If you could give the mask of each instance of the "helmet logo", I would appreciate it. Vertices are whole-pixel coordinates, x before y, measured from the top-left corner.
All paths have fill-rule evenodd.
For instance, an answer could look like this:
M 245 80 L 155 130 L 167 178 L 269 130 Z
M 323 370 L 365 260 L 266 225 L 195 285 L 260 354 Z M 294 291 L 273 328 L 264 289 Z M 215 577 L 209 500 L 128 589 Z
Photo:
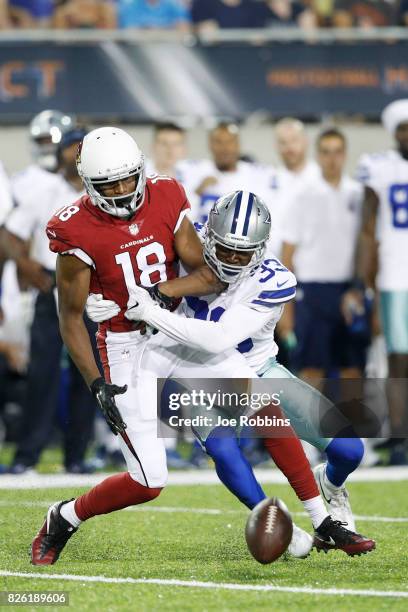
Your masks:
M 135 236 L 136 235 L 139 233 L 139 228 L 138 224 L 131 224 L 129 227 L 129 232 L 133 235 Z

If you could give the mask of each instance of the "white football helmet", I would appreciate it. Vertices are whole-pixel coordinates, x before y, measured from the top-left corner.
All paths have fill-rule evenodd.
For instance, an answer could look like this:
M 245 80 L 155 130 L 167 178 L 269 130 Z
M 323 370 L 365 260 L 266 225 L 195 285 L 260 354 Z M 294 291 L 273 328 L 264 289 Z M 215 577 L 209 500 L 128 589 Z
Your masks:
M 56 110 L 44 110 L 35 116 L 30 122 L 29 129 L 31 144 L 31 152 L 33 160 L 41 167 L 46 170 L 53 172 L 57 169 L 57 149 L 63 135 L 74 127 L 75 120 L 71 116 Z
M 146 183 L 145 164 L 144 156 L 131 136 L 123 130 L 115 127 L 103 127 L 94 130 L 85 136 L 78 153 L 77 164 L 78 172 L 82 179 L 86 190 L 91 199 L 92 203 L 108 214 L 119 217 L 130 217 L 143 203 Z M 135 187 L 133 192 L 124 196 L 103 197 L 98 189 L 100 185 L 126 179 L 135 176 Z

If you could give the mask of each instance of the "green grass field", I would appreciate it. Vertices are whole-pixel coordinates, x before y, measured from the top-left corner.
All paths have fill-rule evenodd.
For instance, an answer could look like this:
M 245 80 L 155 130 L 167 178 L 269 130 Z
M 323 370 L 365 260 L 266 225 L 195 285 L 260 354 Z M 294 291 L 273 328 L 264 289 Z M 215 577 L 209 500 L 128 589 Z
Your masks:
M 408 601 L 401 597 L 380 597 L 352 594 L 345 595 L 315 594 L 296 592 L 238 590 L 238 585 L 273 585 L 279 587 L 310 587 L 316 589 L 342 589 L 380 591 L 408 591 L 407 522 L 377 522 L 374 517 L 407 517 L 407 495 L 405 482 L 385 483 L 356 483 L 349 486 L 355 514 L 373 516 L 373 520 L 358 522 L 359 530 L 377 540 L 377 550 L 365 556 L 350 558 L 340 551 L 325 555 L 314 551 L 307 560 L 281 560 L 269 566 L 258 565 L 247 551 L 243 533 L 247 512 L 222 486 L 170 486 L 155 502 L 133 511 L 123 511 L 89 520 L 73 537 L 56 565 L 44 568 L 30 566 L 28 551 L 31 539 L 42 523 L 49 502 L 74 496 L 83 491 L 62 489 L 0 491 L 0 590 L 69 591 L 70 606 L 80 610 L 169 610 L 174 611 L 205 610 L 278 610 L 294 608 L 344 610 L 406 610 Z M 60 580 L 58 574 L 118 578 L 172 580 L 230 584 L 232 589 L 141 583 L 108 583 Z M 295 513 L 303 509 L 289 489 L 282 485 L 267 485 L 266 490 L 282 498 Z M 11 577 L 3 575 L 5 571 L 35 573 L 38 577 Z M 308 518 L 296 516 L 296 521 L 301 527 L 309 528 Z M 45 574 L 53 574 L 53 579 L 40 579 Z

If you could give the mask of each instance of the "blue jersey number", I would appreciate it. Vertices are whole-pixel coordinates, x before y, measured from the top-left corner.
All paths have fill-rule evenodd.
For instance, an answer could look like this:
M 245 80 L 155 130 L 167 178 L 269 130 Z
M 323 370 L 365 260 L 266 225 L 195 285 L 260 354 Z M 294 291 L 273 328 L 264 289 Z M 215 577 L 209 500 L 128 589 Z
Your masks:
M 210 321 L 218 322 L 222 315 L 225 311 L 225 309 L 221 307 L 216 307 L 210 312 L 208 304 L 206 301 L 198 298 L 189 296 L 186 299 L 188 305 L 194 312 L 194 319 L 207 320 L 209 313 L 210 315 Z M 245 353 L 250 351 L 253 347 L 253 341 L 249 338 L 238 344 L 237 349 L 240 353 Z
M 395 184 L 390 187 L 389 197 L 392 210 L 392 223 L 395 228 L 405 229 L 408 228 L 408 184 Z
M 264 283 L 268 281 L 274 277 L 277 272 L 284 272 L 288 270 L 276 259 L 272 258 L 273 259 L 268 259 L 264 260 L 264 262 L 261 266 L 261 272 L 263 275 L 259 280 L 259 282 Z M 276 264 L 274 268 L 269 267 L 272 262 Z

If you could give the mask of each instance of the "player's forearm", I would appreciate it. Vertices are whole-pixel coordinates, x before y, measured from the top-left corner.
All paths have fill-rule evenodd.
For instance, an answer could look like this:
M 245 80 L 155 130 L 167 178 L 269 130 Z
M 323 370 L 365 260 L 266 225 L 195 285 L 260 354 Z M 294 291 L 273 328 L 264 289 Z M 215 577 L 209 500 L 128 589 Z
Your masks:
M 2 240 L 3 250 L 7 257 L 19 263 L 28 259 L 28 250 L 26 242 L 24 241 L 5 229 L 2 229 Z
M 206 265 L 199 268 L 186 276 L 161 283 L 159 286 L 160 291 L 170 298 L 179 298 L 187 296 L 199 296 L 210 295 L 215 293 L 219 293 L 226 287 Z
M 236 343 L 234 339 L 228 338 L 220 324 L 209 321 L 203 321 L 196 319 L 189 319 L 163 309 L 156 307 L 150 310 L 145 318 L 146 322 L 158 329 L 176 341 L 196 349 L 203 350 L 210 353 L 217 354 L 234 347 Z
M 71 357 L 81 373 L 89 388 L 93 381 L 101 375 L 95 360 L 88 332 L 85 326 L 82 316 L 65 316 L 61 313 L 60 318 L 60 327 L 61 335 Z
M 375 289 L 377 269 L 378 245 L 376 241 L 372 236 L 362 233 L 359 240 L 357 261 L 356 266 L 356 275 L 357 279 L 361 280 L 365 287 Z
M 378 208 L 378 197 L 372 189 L 366 187 L 365 194 L 365 198 L 363 206 L 362 225 L 357 244 L 355 262 L 355 276 L 367 287 L 375 289 L 375 282 L 377 271 L 378 245 L 376 238 L 376 220 Z

